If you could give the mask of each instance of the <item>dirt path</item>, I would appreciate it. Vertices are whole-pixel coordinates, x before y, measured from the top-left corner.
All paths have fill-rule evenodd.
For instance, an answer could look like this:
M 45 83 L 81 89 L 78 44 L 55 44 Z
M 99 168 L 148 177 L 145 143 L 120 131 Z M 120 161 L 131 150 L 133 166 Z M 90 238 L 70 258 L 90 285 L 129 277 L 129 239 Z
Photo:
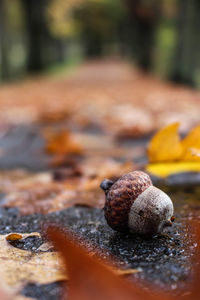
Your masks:
M 86 64 L 74 70 L 66 76 L 59 79 L 43 78 L 28 80 L 21 83 L 5 86 L 0 88 L 0 112 L 1 128 L 5 123 L 14 124 L 25 124 L 33 122 L 40 122 L 66 120 L 66 125 L 74 130 L 83 129 L 86 127 L 94 126 L 99 128 L 114 135 L 127 136 L 136 136 L 150 133 L 154 130 L 173 121 L 177 121 L 181 122 L 181 129 L 184 131 L 200 121 L 199 113 L 200 103 L 200 92 L 181 86 L 177 86 L 169 83 L 165 83 L 150 76 L 145 75 L 131 68 L 127 63 L 105 61 L 103 62 L 95 62 Z
M 104 256 L 116 258 L 124 268 L 135 268 L 139 270 L 137 274 L 130 277 L 131 281 L 140 278 L 148 280 L 168 290 L 177 292 L 188 278 L 190 273 L 189 259 L 191 255 L 188 233 L 183 224 L 187 217 L 189 211 L 192 216 L 194 206 L 197 213 L 198 187 L 190 189 L 171 187 L 168 191 L 174 201 L 176 209 L 176 221 L 174 226 L 163 235 L 159 235 L 150 240 L 146 240 L 128 235 L 124 236 L 112 231 L 106 223 L 102 211 L 104 196 L 98 187 L 103 178 L 115 178 L 146 163 L 145 146 L 152 132 L 164 125 L 173 121 L 181 121 L 181 129 L 183 133 L 200 121 L 200 92 L 188 88 L 166 83 L 132 69 L 127 63 L 118 61 L 94 62 L 81 66 L 66 76 L 58 79 L 52 78 L 40 78 L 0 87 L 0 94 L 0 207 L 0 233 L 42 231 L 42 225 L 50 221 L 61 224 L 63 230 L 70 229 L 90 242 L 90 249 L 102 249 Z M 60 292 L 60 285 L 56 283 L 45 285 L 27 282 L 22 290 L 23 295 L 45 300 L 58 299 Z M 42 242 L 36 239 L 25 241 L 20 246 L 25 250 L 36 251 Z

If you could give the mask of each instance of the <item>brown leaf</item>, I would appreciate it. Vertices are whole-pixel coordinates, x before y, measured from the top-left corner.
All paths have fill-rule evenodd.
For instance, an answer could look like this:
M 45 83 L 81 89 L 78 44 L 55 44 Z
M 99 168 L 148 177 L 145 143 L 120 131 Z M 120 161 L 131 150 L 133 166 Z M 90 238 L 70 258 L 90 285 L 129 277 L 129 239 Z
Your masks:
M 12 233 L 8 235 L 7 234 L 6 239 L 8 241 L 17 241 L 22 239 L 22 235 L 17 233 Z
M 50 154 L 59 155 L 76 154 L 80 154 L 84 151 L 83 150 L 81 146 L 75 139 L 74 135 L 68 131 L 63 131 L 56 133 L 52 133 L 48 138 L 46 147 L 46 151 Z
M 11 300 L 11 297 L 7 295 L 7 294 L 4 290 L 4 288 L 0 287 L 0 299 L 3 300 Z M 0 279 L 1 281 L 1 277 Z
M 6 240 L 9 242 L 18 241 L 24 239 L 28 237 L 33 237 L 37 236 L 40 237 L 40 234 L 36 232 L 31 232 L 33 233 L 24 234 L 26 233 L 22 234 L 16 233 L 11 233 L 7 235 L 6 236 Z
M 134 300 L 159 300 L 161 299 L 166 300 L 173 299 L 160 292 L 158 296 L 153 292 L 152 293 L 134 284 L 129 283 L 118 276 L 104 263 L 100 260 L 90 256 L 85 249 L 75 242 L 70 235 L 66 237 L 53 227 L 48 229 L 48 235 L 56 247 L 62 254 L 68 269 L 70 279 L 68 295 L 68 300 L 93 300 L 94 298 L 98 300 L 108 300 L 112 299 L 119 300 L 123 299 L 126 300 L 132 300 L 134 295 Z
M 2 173 L 2 180 L 1 191 L 6 193 L 6 195 L 1 202 L 1 206 L 8 207 L 18 207 L 18 208 L 22 214 L 39 213 L 47 213 L 66 208 L 75 205 L 82 205 L 101 208 L 104 206 L 105 199 L 104 195 L 99 187 L 101 182 L 105 178 L 111 178 L 115 179 L 119 177 L 123 174 L 133 170 L 135 166 L 131 162 L 121 163 L 112 159 L 108 159 L 93 157 L 82 160 L 79 165 L 82 175 L 71 177 L 67 177 L 65 181 L 62 177 L 62 181 L 54 181 L 51 177 L 49 173 L 39 173 L 35 175 L 27 173 L 25 177 L 17 177 L 12 174 L 10 178 L 6 178 L 6 174 Z
M 33 253 L 29 251 L 22 250 L 12 246 L 7 240 L 8 236 L 0 235 L 0 277 L 5 286 L 14 291 L 21 289 L 27 282 L 32 282 L 44 284 L 67 279 L 67 274 L 59 255 L 55 252 L 37 253 Z M 32 234 L 21 234 L 23 238 L 35 235 L 39 233 L 34 233 Z
M 112 268 L 110 269 L 114 272 L 113 273 L 119 276 L 122 276 L 134 274 L 140 272 L 140 270 L 136 269 L 122 269 Z

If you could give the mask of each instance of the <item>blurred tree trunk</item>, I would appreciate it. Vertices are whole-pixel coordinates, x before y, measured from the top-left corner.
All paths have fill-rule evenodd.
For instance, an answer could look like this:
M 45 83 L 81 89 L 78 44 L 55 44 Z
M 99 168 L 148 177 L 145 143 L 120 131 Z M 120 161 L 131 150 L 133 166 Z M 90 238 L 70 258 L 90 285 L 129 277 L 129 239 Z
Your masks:
M 59 64 L 59 62 L 62 63 L 65 59 L 67 50 L 66 52 L 66 48 L 65 41 L 60 39 L 56 39 L 55 41 L 56 47 L 56 53 L 57 51 L 56 59 Z
M 103 52 L 103 42 L 100 36 L 95 32 L 93 33 L 90 29 L 90 33 L 86 32 L 84 33 L 86 34 L 84 38 L 85 50 L 86 57 L 91 58 L 97 57 L 101 57 Z
M 22 4 L 24 8 L 25 18 L 25 24 L 27 32 L 28 46 L 28 55 L 27 70 L 31 72 L 40 71 L 44 69 L 45 65 L 44 55 L 43 52 L 45 51 L 48 34 L 45 17 L 45 9 L 47 4 L 47 0 L 21 0 Z
M 5 11 L 4 0 L 0 0 L 0 67 L 0 75 L 3 81 L 4 80 L 8 78 L 9 78 L 9 63 L 7 55 L 7 42 L 6 35 L 7 37 L 6 30 L 6 22 Z
M 58 62 L 62 62 L 65 58 L 65 48 L 64 41 L 56 39 L 50 35 L 46 18 L 46 9 L 50 0 L 21 0 L 24 8 L 25 16 L 25 24 L 27 32 L 28 44 L 28 57 L 27 68 L 28 72 L 38 72 L 43 70 L 50 64 Z
M 192 85 L 195 85 L 195 80 L 196 74 L 200 66 L 199 62 L 200 56 L 200 30 L 199 32 L 200 24 L 200 0 L 179 0 L 179 5 L 178 28 L 178 34 L 176 51 L 174 63 L 174 70 L 171 79 L 177 82 L 180 82 Z
M 144 70 L 150 70 L 152 63 L 152 57 L 154 46 L 154 39 L 156 27 L 158 22 L 159 14 L 159 2 L 155 0 L 147 2 L 140 0 L 126 0 L 129 9 L 130 15 L 130 33 L 132 36 L 131 40 L 133 55 L 136 60 L 137 64 Z

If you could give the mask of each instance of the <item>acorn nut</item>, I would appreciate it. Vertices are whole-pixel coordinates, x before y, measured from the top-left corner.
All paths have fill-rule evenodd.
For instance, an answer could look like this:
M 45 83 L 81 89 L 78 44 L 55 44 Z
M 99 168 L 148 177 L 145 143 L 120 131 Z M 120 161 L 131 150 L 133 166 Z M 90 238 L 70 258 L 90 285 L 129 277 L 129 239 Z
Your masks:
M 171 226 L 174 219 L 173 215 L 174 211 L 173 203 L 172 202 L 168 195 L 159 189 L 153 186 L 150 178 L 147 174 L 141 171 L 134 171 L 124 175 L 115 182 L 115 183 L 110 180 L 106 179 L 103 180 L 100 186 L 105 191 L 106 199 L 104 209 L 105 217 L 109 226 L 113 229 L 120 232 L 125 232 L 130 231 L 130 232 L 142 235 L 154 235 L 162 230 L 166 226 Z

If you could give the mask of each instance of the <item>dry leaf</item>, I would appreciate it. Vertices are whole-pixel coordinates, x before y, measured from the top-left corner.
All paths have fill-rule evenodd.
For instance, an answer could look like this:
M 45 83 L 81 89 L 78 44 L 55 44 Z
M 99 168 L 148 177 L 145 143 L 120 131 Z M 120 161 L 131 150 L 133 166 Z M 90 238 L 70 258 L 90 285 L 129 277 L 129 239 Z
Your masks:
M 81 146 L 76 140 L 74 135 L 68 131 L 60 131 L 62 132 L 51 134 L 48 138 L 46 147 L 46 151 L 50 154 L 59 155 L 76 154 L 80 154 L 84 151 L 83 150 Z
M 122 276 L 134 274 L 140 272 L 140 270 L 136 269 L 122 269 L 112 268 L 110 269 L 114 272 L 113 273 L 119 276 Z
M 113 159 L 94 157 L 88 157 L 79 163 L 79 167 L 82 175 L 63 178 L 59 181 L 53 181 L 49 173 L 40 173 L 35 175 L 27 173 L 27 178 L 20 175 L 12 174 L 9 179 L 8 174 L 0 174 L 0 179 L 2 176 L 2 183 L 5 176 L 4 181 L 0 187 L 1 192 L 6 193 L 5 197 L 1 200 L 1 206 L 6 207 L 17 207 L 22 214 L 40 213 L 44 214 L 69 207 L 75 205 L 83 205 L 93 207 L 102 208 L 104 205 L 105 199 L 104 195 L 99 187 L 101 182 L 105 178 L 112 178 L 114 179 L 119 177 L 123 174 L 132 171 L 134 167 L 133 163 L 129 162 L 121 163 Z M 61 168 L 61 175 L 64 175 Z M 56 176 L 59 177 L 58 170 Z
M 12 300 L 37 300 L 34 298 L 32 298 L 20 295 L 16 295 L 18 296 L 13 296 L 14 299 Z M 3 300 L 3 299 L 2 298 L 2 300 Z
M 163 178 L 173 174 L 185 172 L 200 172 L 200 162 L 187 162 L 181 161 L 183 162 L 172 162 L 149 164 L 146 167 L 146 171 L 149 173 L 159 177 L 163 177 Z
M 55 246 L 62 254 L 68 269 L 70 280 L 69 289 L 67 293 L 67 299 L 72 300 L 94 300 L 92 299 L 101 300 L 108 300 L 112 299 L 119 300 L 123 299 L 126 300 L 136 300 L 161 300 L 159 299 L 167 300 L 171 300 L 172 298 L 160 292 L 158 295 L 152 291 L 147 290 L 135 284 L 131 284 L 117 275 L 104 263 L 98 259 L 89 255 L 84 248 L 74 241 L 70 235 L 66 237 L 53 227 L 48 229 L 48 234 Z M 66 294 L 64 298 L 66 300 Z
M 40 237 L 40 234 L 37 232 L 34 232 L 30 233 L 26 233 L 28 234 L 24 233 L 23 234 L 15 233 L 11 233 L 7 235 L 6 236 L 6 240 L 9 242 L 22 240 L 28 237 Z
M 7 241 L 16 241 L 21 240 L 23 236 L 20 234 L 16 233 L 12 233 L 6 236 L 6 238 Z
M 94 298 L 98 300 L 106 299 L 125 300 L 154 300 L 179 300 L 183 299 L 188 300 L 198 300 L 200 291 L 199 279 L 200 273 L 200 264 L 194 263 L 193 279 L 190 283 L 190 286 L 187 285 L 180 295 L 173 295 L 154 288 L 146 283 L 142 282 L 139 285 L 132 282 L 131 283 L 121 278 L 107 265 L 96 257 L 89 255 L 83 247 L 73 239 L 71 235 L 64 236 L 59 230 L 54 227 L 49 227 L 48 232 L 49 236 L 57 249 L 59 249 L 63 256 L 65 263 L 68 267 L 70 281 L 69 282 L 69 289 L 67 289 L 67 299 L 72 300 L 93 300 Z M 200 257 L 200 231 L 199 220 L 192 220 L 190 223 L 194 238 L 193 242 L 197 243 L 195 254 L 193 258 L 194 262 L 199 261 Z M 66 300 L 66 295 L 62 298 Z
M 199 91 L 161 81 L 132 69 L 126 62 L 106 61 L 97 62 L 86 64 L 74 72 L 76 73 L 58 80 L 53 80 L 49 78 L 40 78 L 40 80 L 27 80 L 20 83 L 2 87 L 0 91 L 1 106 L 0 115 L 1 123 L 8 124 L 29 124 L 33 122 L 50 122 L 54 125 L 56 121 L 64 121 L 68 128 L 75 128 L 82 129 L 88 126 L 95 126 L 113 135 L 117 134 L 134 136 L 138 134 L 148 134 L 166 124 L 176 121 L 184 121 L 183 128 L 187 130 L 199 121 L 199 111 L 200 107 L 199 98 Z
M 0 299 L 3 300 L 11 300 L 11 296 L 9 295 L 8 297 L 8 293 L 5 291 L 5 287 L 3 286 L 4 287 L 0 286 Z M 1 284 L 2 286 L 2 282 L 0 277 Z
M 43 251 L 44 252 L 48 251 L 53 248 L 53 245 L 51 243 L 45 242 L 47 243 L 43 243 L 37 250 L 39 251 Z
M 184 149 L 182 157 L 182 160 L 189 161 L 194 161 L 192 160 L 199 161 L 200 161 L 200 160 L 199 156 L 194 154 L 194 150 L 192 150 L 193 148 L 200 151 L 200 125 L 192 129 L 187 136 L 183 139 L 181 144 L 182 144 L 183 149 Z
M 154 136 L 150 142 L 148 148 L 148 156 L 150 163 L 160 162 L 171 161 L 175 161 L 180 158 L 181 155 L 183 150 L 180 142 L 180 138 L 178 134 L 178 131 L 179 123 L 174 123 L 162 129 L 156 134 Z
M 199 159 L 200 155 L 200 149 L 192 148 L 190 148 L 191 154 L 193 157 L 194 159 L 194 157 L 198 157 Z
M 7 235 L 0 235 L 0 278 L 8 288 L 12 288 L 14 291 L 18 290 L 24 286 L 27 282 L 31 282 L 44 284 L 67 279 L 67 274 L 59 255 L 57 252 L 40 253 L 33 253 L 29 251 L 22 250 L 12 246 L 7 240 Z M 32 234 L 22 234 L 22 238 L 34 235 L 38 233 L 34 233 Z

